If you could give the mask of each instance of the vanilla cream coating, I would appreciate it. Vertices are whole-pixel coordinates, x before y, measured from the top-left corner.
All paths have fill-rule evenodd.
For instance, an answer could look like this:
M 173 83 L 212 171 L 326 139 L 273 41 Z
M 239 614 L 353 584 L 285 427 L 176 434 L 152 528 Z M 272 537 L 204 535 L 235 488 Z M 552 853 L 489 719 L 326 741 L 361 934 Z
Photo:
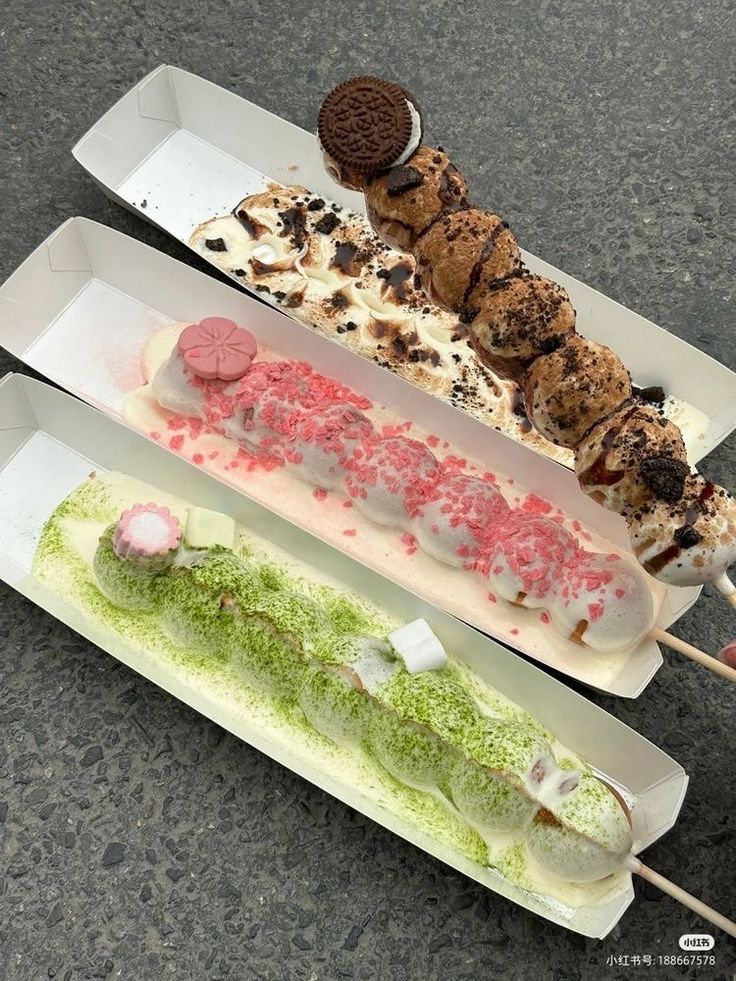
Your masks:
M 597 650 L 612 652 L 629 648 L 646 634 L 654 619 L 654 602 L 643 576 L 616 555 L 606 556 L 584 550 L 572 534 L 551 518 L 516 512 L 512 514 L 498 487 L 462 471 L 447 473 L 426 444 L 399 434 L 378 436 L 368 415 L 355 408 L 359 397 L 343 387 L 332 404 L 335 383 L 293 362 L 255 362 L 240 381 L 202 385 L 199 379 L 183 378 L 163 363 L 156 372 L 158 398 L 162 406 L 179 405 L 184 399 L 177 391 L 165 392 L 162 379 L 207 393 L 199 418 L 259 456 L 264 449 L 306 482 L 347 495 L 348 502 L 373 523 L 407 532 L 436 559 L 486 579 L 491 590 L 507 601 L 531 609 L 550 610 L 555 628 Z M 319 406 L 302 411 L 300 399 L 316 399 Z M 219 409 L 223 395 L 230 405 L 223 415 Z M 176 347 L 168 360 L 180 358 Z
M 724 489 L 709 482 L 697 473 L 687 478 L 683 495 L 678 502 L 655 501 L 640 507 L 626 517 L 633 551 L 644 568 L 662 581 L 674 586 L 685 586 L 719 582 L 736 559 L 736 499 Z

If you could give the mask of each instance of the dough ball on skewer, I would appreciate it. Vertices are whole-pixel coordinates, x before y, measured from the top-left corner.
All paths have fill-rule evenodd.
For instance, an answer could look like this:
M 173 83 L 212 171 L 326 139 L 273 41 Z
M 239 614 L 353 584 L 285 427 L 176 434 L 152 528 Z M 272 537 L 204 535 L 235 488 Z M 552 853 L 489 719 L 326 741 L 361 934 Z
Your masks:
M 609 555 L 582 552 L 578 561 L 568 567 L 556 588 L 556 596 L 549 607 L 551 618 L 560 633 L 583 643 L 593 650 L 605 653 L 621 651 L 639 642 L 652 629 L 655 611 L 651 591 L 641 570 L 614 553 Z
M 555 444 L 574 448 L 595 424 L 613 412 L 632 397 L 632 387 L 628 371 L 616 354 L 609 348 L 572 333 L 561 347 L 552 353 L 536 359 L 529 370 L 524 391 L 526 409 L 531 422 L 540 433 Z
M 415 513 L 439 472 L 437 460 L 425 444 L 404 436 L 394 436 L 366 442 L 346 463 L 345 487 L 356 508 L 370 520 L 385 526 L 403 527 Z
M 498 487 L 477 477 L 466 474 L 457 474 L 441 479 L 431 492 L 427 501 L 421 505 L 421 513 L 417 518 L 412 529 L 423 550 L 441 562 L 458 567 L 466 566 L 474 560 L 496 526 L 504 522 L 509 513 L 509 507 Z
M 609 510 L 623 513 L 648 501 L 659 499 L 673 503 L 681 498 L 689 471 L 685 446 L 679 429 L 654 406 L 635 405 L 624 407 L 592 429 L 576 449 L 575 469 L 582 490 Z
M 736 499 L 724 489 L 708 481 L 698 473 L 686 477 L 683 493 L 679 501 L 653 500 L 634 510 L 627 518 L 633 551 L 646 571 L 658 579 L 671 585 L 686 586 L 718 581 L 736 559 Z
M 458 312 L 478 304 L 485 295 L 490 285 L 505 277 L 521 271 L 522 265 L 518 245 L 513 234 L 499 216 L 475 208 L 470 208 L 449 214 L 437 221 L 417 240 L 413 250 L 424 291 L 430 299 L 444 309 Z
M 527 841 L 530 852 L 545 868 L 563 878 L 576 882 L 592 882 L 619 870 L 632 845 L 631 827 L 626 811 L 614 793 L 600 780 L 590 773 L 584 773 L 575 787 L 549 810 L 540 810 L 534 819 Z
M 446 210 L 462 207 L 466 204 L 467 186 L 464 178 L 443 152 L 423 145 L 404 165 L 374 177 L 365 189 L 365 199 L 369 220 L 377 235 L 387 244 L 403 252 L 410 252 L 418 237 Z
M 575 311 L 565 290 L 557 284 L 543 277 L 535 276 L 513 276 L 489 286 L 469 327 L 469 339 L 478 356 L 494 373 L 521 383 L 529 364 L 538 356 L 550 353 L 560 346 L 569 334 L 575 331 Z

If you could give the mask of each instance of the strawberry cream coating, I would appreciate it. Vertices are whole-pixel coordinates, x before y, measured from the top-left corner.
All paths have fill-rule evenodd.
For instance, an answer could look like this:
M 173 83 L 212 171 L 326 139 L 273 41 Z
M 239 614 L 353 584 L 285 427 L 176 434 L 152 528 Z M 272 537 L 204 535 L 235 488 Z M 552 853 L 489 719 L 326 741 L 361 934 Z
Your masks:
M 621 560 L 595 577 L 579 577 L 576 567 L 605 557 L 584 550 L 576 538 L 554 519 L 511 509 L 493 480 L 467 474 L 453 457 L 440 463 L 426 444 L 402 435 L 379 433 L 366 414 L 372 403 L 344 386 L 314 371 L 307 363 L 292 361 L 254 362 L 238 380 L 202 379 L 185 365 L 174 370 L 169 362 L 184 360 L 180 345 L 159 369 L 151 385 L 158 401 L 166 408 L 188 401 L 179 386 L 194 388 L 203 398 L 199 419 L 218 432 L 237 441 L 268 469 L 284 465 L 303 481 L 320 489 L 344 494 L 370 522 L 400 530 L 436 560 L 482 576 L 502 598 L 526 607 L 548 610 L 553 623 L 595 649 L 609 651 L 627 649 L 647 632 L 653 618 L 653 600 L 641 576 Z

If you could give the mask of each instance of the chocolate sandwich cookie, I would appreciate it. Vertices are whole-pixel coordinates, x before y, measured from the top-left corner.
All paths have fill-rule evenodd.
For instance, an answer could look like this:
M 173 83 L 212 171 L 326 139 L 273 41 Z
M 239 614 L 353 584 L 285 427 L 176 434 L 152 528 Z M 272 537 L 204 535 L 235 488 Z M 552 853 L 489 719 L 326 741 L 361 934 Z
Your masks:
M 340 83 L 326 97 L 320 109 L 318 121 L 318 134 L 326 168 L 335 181 L 348 189 L 363 190 L 371 176 L 376 173 L 403 164 L 421 143 L 422 127 L 420 111 L 413 97 L 398 84 L 373 76 L 358 76 Z

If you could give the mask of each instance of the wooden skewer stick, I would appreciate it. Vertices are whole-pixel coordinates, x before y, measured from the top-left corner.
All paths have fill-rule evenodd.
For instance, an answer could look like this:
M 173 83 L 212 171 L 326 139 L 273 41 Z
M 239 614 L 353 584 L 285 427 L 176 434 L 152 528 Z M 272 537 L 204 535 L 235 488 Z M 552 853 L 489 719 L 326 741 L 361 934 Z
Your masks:
M 656 627 L 651 632 L 650 636 L 658 642 L 688 657 L 717 674 L 731 681 L 736 683 L 736 670 L 668 632 Z
M 736 937 L 736 923 L 684 890 L 644 864 L 633 855 L 628 858 L 627 865 L 629 869 L 706 920 L 719 928 L 732 937 Z

